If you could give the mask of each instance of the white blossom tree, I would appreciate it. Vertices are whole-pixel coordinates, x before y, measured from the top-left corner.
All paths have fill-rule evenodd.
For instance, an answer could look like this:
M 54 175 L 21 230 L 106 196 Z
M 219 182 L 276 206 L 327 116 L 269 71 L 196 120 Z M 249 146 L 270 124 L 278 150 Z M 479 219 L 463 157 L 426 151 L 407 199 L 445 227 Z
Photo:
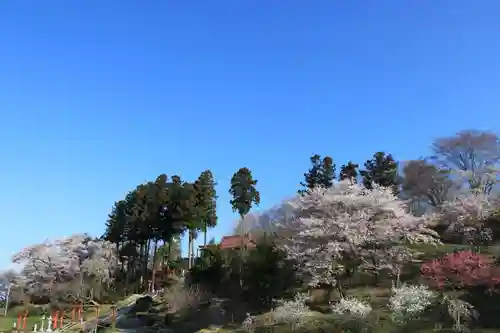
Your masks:
M 282 244 L 291 258 L 297 261 L 302 269 L 304 277 L 308 277 L 311 285 L 336 286 L 342 295 L 341 278 L 351 274 L 356 270 L 362 270 L 376 275 L 383 271 L 393 274 L 397 273 L 401 264 L 411 259 L 413 251 L 407 246 L 412 243 L 422 243 L 439 244 L 438 234 L 427 227 L 426 217 L 416 217 L 408 213 L 405 203 L 394 195 L 391 188 L 384 188 L 376 185 L 370 190 L 358 184 L 354 184 L 349 181 L 341 181 L 329 189 L 317 188 L 306 195 L 295 198 L 288 203 L 295 208 L 294 218 L 281 225 L 287 236 L 282 238 Z
M 47 240 L 39 244 L 28 246 L 12 257 L 12 262 L 23 265 L 16 285 L 24 288 L 27 293 L 36 297 L 53 297 L 55 291 L 68 297 L 72 296 L 77 298 L 81 297 L 83 284 L 91 279 L 97 281 L 101 284 L 109 283 L 118 264 L 118 258 L 114 247 L 108 241 L 94 240 L 87 234 L 78 234 L 66 238 L 54 240 Z
M 4 271 L 0 272 L 0 309 L 5 308 L 7 301 L 7 297 L 11 296 L 9 294 L 11 287 L 15 282 L 18 275 L 15 271 L 11 270 L 6 270 L 8 271 Z
M 434 225 L 440 225 L 447 228 L 445 236 L 458 238 L 455 240 L 478 246 L 492 240 L 492 230 L 486 223 L 493 214 L 497 213 L 500 207 L 500 200 L 495 196 L 480 189 L 469 189 L 461 192 L 441 205 L 437 207 L 437 211 L 433 214 L 431 223 Z

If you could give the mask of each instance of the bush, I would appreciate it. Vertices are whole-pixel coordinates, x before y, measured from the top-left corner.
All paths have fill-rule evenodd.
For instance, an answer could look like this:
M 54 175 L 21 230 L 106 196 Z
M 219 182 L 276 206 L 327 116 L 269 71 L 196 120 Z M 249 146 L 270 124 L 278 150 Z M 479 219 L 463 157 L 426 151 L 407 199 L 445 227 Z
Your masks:
M 206 257 L 201 265 L 194 266 L 188 273 L 186 281 L 186 285 L 202 285 L 213 292 L 217 292 L 220 286 L 225 282 L 228 271 L 221 253 L 219 249 L 213 249 Z
M 206 259 L 202 267 L 197 266 L 190 270 L 187 281 L 187 285 L 203 285 L 213 292 L 221 296 L 240 299 L 253 305 L 269 307 L 273 305 L 275 299 L 287 298 L 293 296 L 295 287 L 300 285 L 293 263 L 286 259 L 285 253 L 279 249 L 271 242 L 263 239 L 255 248 L 244 252 L 243 263 L 239 252 L 224 253 L 215 249 L 211 251 L 210 257 Z
M 423 264 L 421 270 L 422 276 L 430 285 L 438 287 L 440 289 L 460 289 L 485 286 L 488 289 L 492 289 L 500 283 L 500 268 L 492 266 L 492 261 L 489 257 L 469 251 L 459 251 L 461 252 L 451 253 L 439 259 Z
M 272 327 L 276 325 L 285 325 L 292 330 L 294 330 L 305 325 L 308 320 L 309 309 L 306 304 L 307 296 L 303 294 L 296 294 L 292 300 L 280 302 L 280 305 L 270 311 L 270 312 L 260 316 L 253 317 L 248 314 L 242 325 L 247 331 L 257 331 L 261 328 L 268 327 Z
M 209 299 L 209 295 L 202 287 L 194 285 L 189 287 L 185 287 L 181 285 L 176 285 L 167 289 L 164 293 L 163 298 L 166 303 L 167 308 L 172 312 L 176 312 L 194 309 L 198 308 L 201 303 Z
M 372 310 L 371 306 L 365 302 L 356 299 L 351 297 L 352 298 L 341 298 L 337 303 L 333 305 L 331 309 L 333 313 L 340 315 L 345 315 L 347 314 L 351 316 L 360 318 L 364 318 L 368 316 Z
M 263 306 L 269 306 L 273 305 L 275 299 L 287 298 L 293 295 L 296 287 L 300 286 L 300 282 L 297 276 L 296 271 L 292 262 L 286 259 L 285 253 L 270 242 L 263 241 L 258 244 L 256 248 L 250 252 L 245 260 L 242 273 L 243 289 L 243 295 L 245 300 Z

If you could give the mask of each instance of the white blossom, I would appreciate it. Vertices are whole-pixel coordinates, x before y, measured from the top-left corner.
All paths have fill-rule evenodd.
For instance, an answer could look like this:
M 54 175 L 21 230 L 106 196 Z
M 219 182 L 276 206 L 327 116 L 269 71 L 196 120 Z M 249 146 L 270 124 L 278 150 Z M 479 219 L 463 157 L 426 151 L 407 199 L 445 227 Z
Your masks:
M 24 288 L 29 294 L 47 295 L 57 288 L 64 286 L 73 286 L 72 281 L 80 281 L 89 276 L 102 283 L 108 282 L 118 264 L 118 259 L 114 248 L 111 243 L 99 240 L 93 240 L 88 234 L 78 234 L 72 236 L 51 241 L 47 240 L 41 243 L 27 247 L 12 257 L 12 262 L 23 265 L 17 283 Z
M 342 315 L 347 314 L 357 317 L 362 318 L 366 317 L 372 311 L 372 307 L 368 304 L 362 301 L 358 300 L 354 298 L 341 298 L 338 302 L 332 305 L 332 312 L 338 314 Z
M 477 316 L 473 306 L 469 303 L 459 299 L 446 297 L 443 299 L 447 306 L 448 314 L 453 320 L 453 327 L 455 331 L 460 332 L 467 328 L 466 324 L 470 321 L 469 320 Z
M 299 293 L 295 295 L 293 300 L 285 301 L 280 305 L 271 311 L 270 315 L 275 323 L 284 323 L 294 325 L 300 325 L 309 311 L 305 301 L 308 299 L 308 295 Z
M 491 230 L 485 227 L 485 223 L 500 207 L 499 199 L 490 194 L 473 189 L 460 193 L 453 198 L 439 206 L 437 211 L 432 218 L 433 225 L 439 225 L 446 226 L 448 234 L 461 236 L 464 240 L 478 244 L 491 239 Z
M 426 218 L 414 216 L 408 213 L 405 202 L 394 196 L 392 189 L 374 185 L 374 189 L 368 189 L 358 184 L 354 184 L 347 180 L 334 184 L 332 188 L 318 188 L 305 195 L 291 200 L 288 204 L 294 208 L 295 219 L 286 221 L 281 230 L 287 235 L 282 240 L 282 245 L 290 257 L 298 261 L 305 274 L 310 277 L 311 284 L 335 284 L 338 276 L 345 271 L 346 262 L 356 262 L 361 270 L 376 272 L 384 270 L 395 274 L 399 265 L 410 259 L 412 253 L 405 245 L 412 243 L 427 243 L 438 244 L 438 234 L 428 228 Z
M 402 324 L 410 320 L 415 319 L 435 301 L 436 295 L 433 291 L 429 290 L 427 286 L 423 285 L 408 285 L 404 284 L 397 288 L 392 288 L 392 294 L 389 300 L 389 307 L 392 312 L 392 318 L 394 322 Z

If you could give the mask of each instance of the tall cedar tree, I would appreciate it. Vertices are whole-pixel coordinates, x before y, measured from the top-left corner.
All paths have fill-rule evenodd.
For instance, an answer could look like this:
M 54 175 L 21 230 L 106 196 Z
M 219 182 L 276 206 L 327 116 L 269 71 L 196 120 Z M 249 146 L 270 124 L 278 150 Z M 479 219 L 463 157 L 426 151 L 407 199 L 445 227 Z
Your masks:
M 172 225 L 183 230 L 187 230 L 189 239 L 188 252 L 188 259 L 191 257 L 192 244 L 194 236 L 196 235 L 196 230 L 199 229 L 200 225 L 198 218 L 199 214 L 197 205 L 196 204 L 196 196 L 197 192 L 193 183 L 183 182 L 179 176 L 173 176 L 172 181 L 169 187 L 170 195 L 169 194 L 170 200 L 167 206 L 168 215 Z M 189 269 L 192 262 L 188 260 Z
M 342 165 L 340 170 L 339 179 L 342 180 L 349 179 L 353 182 L 356 183 L 357 181 L 359 164 L 355 164 L 350 161 L 346 165 Z
M 234 212 L 238 212 L 240 216 L 241 220 L 243 220 L 245 216 L 250 210 L 252 208 L 253 204 L 258 205 L 260 204 L 260 193 L 256 188 L 257 180 L 254 180 L 251 172 L 248 168 L 244 167 L 239 169 L 231 178 L 231 185 L 229 192 L 232 197 L 230 203 Z M 240 254 L 240 288 L 243 284 L 242 274 L 243 264 L 243 237 L 241 237 Z
M 126 226 L 127 221 L 126 210 L 126 200 L 121 200 L 114 203 L 112 210 L 112 212 L 108 215 L 108 219 L 106 223 L 106 227 L 105 232 L 103 238 L 115 244 L 118 254 L 120 251 L 121 246 L 125 240 L 125 236 L 126 236 L 124 231 Z
M 371 160 L 367 160 L 364 164 L 365 170 L 360 171 L 364 186 L 370 190 L 372 187 L 372 183 L 387 187 L 392 187 L 396 195 L 398 192 L 399 181 L 397 171 L 397 163 L 394 159 L 391 154 L 386 154 L 383 152 L 376 152 Z
M 135 193 L 135 199 L 132 208 L 132 213 L 131 217 L 134 221 L 136 225 L 135 228 L 138 233 L 138 243 L 140 247 L 141 258 L 143 259 L 142 268 L 143 272 L 142 273 L 143 290 L 147 290 L 148 286 L 148 266 L 151 241 L 155 233 L 155 225 L 153 208 L 152 207 L 155 203 L 152 184 L 149 182 L 138 186 L 137 187 Z
M 141 215 L 141 220 L 144 228 L 147 228 L 146 235 L 143 237 L 148 239 L 145 244 L 145 267 L 144 276 L 147 277 L 148 270 L 146 265 L 149 261 L 149 255 L 151 248 L 153 244 L 153 263 L 157 262 L 156 255 L 159 241 L 168 241 L 165 236 L 169 234 L 173 235 L 174 231 L 171 224 L 165 218 L 164 214 L 166 206 L 169 201 L 167 187 L 168 177 L 164 174 L 160 174 L 154 182 L 149 182 L 138 187 L 137 195 L 138 211 Z M 154 285 L 155 267 L 153 267 L 152 286 Z
M 185 224 L 172 224 L 171 216 L 175 216 L 175 209 L 167 209 L 175 201 L 170 200 L 168 189 L 171 183 L 167 183 L 167 175 L 161 175 L 153 182 L 148 182 L 140 185 L 126 195 L 125 199 L 116 203 L 109 217 L 104 238 L 116 243 L 122 263 L 122 273 L 125 278 L 125 287 L 128 291 L 128 283 L 141 275 L 143 282 L 147 281 L 147 268 L 150 244 L 157 245 L 158 241 L 166 242 L 173 237 L 182 233 Z M 128 269 L 123 269 L 125 263 Z
M 327 156 L 322 159 L 320 155 L 314 154 L 310 159 L 312 166 L 307 173 L 304 173 L 304 181 L 299 184 L 304 188 L 297 191 L 302 195 L 307 193 L 312 189 L 318 186 L 326 188 L 330 188 L 333 184 L 333 180 L 335 179 L 336 167 L 331 157 Z
M 230 201 L 233 211 L 238 213 L 242 219 L 250 210 L 254 204 L 259 206 L 260 202 L 260 193 L 256 188 L 257 180 L 254 180 L 251 172 L 248 168 L 244 167 L 239 169 L 231 178 L 231 186 L 229 192 L 233 198 Z
M 202 230 L 204 233 L 204 245 L 208 244 L 207 243 L 207 230 L 216 226 L 217 222 L 216 205 L 217 196 L 215 188 L 216 184 L 212 173 L 209 169 L 202 172 L 195 183 L 197 191 L 197 202 L 199 210 L 200 217 Z

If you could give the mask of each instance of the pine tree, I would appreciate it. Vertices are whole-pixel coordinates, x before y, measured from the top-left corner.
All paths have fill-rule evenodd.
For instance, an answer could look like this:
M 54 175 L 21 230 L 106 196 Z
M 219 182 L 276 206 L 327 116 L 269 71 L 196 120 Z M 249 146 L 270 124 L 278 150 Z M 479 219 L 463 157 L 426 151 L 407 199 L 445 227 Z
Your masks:
M 314 188 L 319 185 L 320 181 L 321 171 L 321 156 L 315 153 L 310 159 L 312 166 L 308 171 L 309 172 L 304 173 L 304 182 L 300 182 L 300 185 L 304 188 L 299 190 L 298 189 L 298 193 L 302 195 L 307 193 L 310 190 Z
M 359 164 L 355 164 L 350 161 L 346 165 L 342 165 L 340 170 L 339 179 L 342 180 L 349 179 L 354 183 L 358 182 L 357 181 Z
M 320 186 L 324 187 L 325 188 L 329 188 L 333 186 L 333 182 L 336 177 L 336 166 L 334 163 L 332 158 L 328 156 L 327 156 L 325 157 L 324 157 L 321 164 L 320 177 Z
M 373 184 L 377 184 L 381 186 L 393 188 L 395 194 L 399 193 L 398 188 L 399 184 L 397 170 L 397 163 L 391 155 L 383 152 L 376 152 L 371 160 L 367 160 L 364 164 L 365 170 L 361 170 L 360 174 L 363 180 L 363 184 L 366 188 L 371 189 Z
M 308 193 L 312 189 L 319 186 L 326 188 L 330 188 L 333 184 L 333 180 L 335 179 L 336 167 L 331 157 L 326 156 L 322 159 L 320 155 L 316 154 L 309 159 L 312 165 L 308 172 L 304 173 L 304 181 L 299 184 L 304 187 L 297 192 L 302 195 Z

